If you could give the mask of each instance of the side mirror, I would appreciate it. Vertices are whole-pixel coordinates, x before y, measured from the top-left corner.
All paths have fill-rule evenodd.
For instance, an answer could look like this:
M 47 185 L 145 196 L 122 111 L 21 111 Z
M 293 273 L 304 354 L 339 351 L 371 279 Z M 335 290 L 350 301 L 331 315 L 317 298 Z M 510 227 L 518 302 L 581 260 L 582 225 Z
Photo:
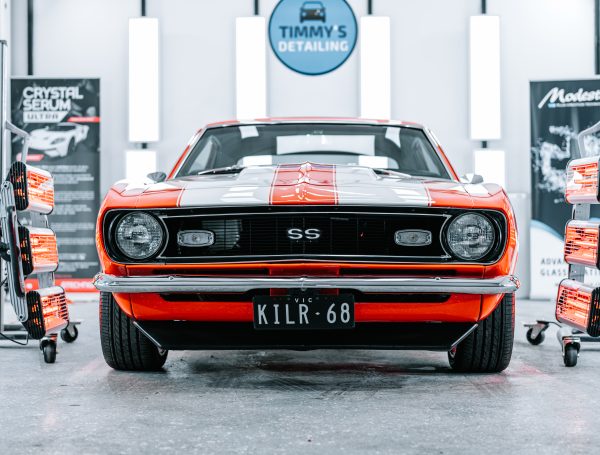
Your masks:
M 154 172 L 148 174 L 147 177 L 151 180 L 156 183 L 159 183 L 165 181 L 167 177 L 166 173 L 162 172 Z
M 477 174 L 471 173 L 467 173 L 469 174 L 466 174 L 460 178 L 461 183 L 476 184 L 480 184 L 484 182 L 484 180 L 482 176 Z

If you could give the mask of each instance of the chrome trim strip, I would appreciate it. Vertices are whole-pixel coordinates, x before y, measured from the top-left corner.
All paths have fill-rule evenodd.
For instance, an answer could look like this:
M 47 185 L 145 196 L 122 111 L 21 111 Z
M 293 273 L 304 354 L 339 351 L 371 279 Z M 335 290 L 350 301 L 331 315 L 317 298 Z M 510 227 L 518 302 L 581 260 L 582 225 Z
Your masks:
M 519 288 L 519 280 L 513 276 L 504 276 L 486 279 L 472 278 L 408 278 L 346 277 L 342 278 L 330 277 L 217 277 L 157 275 L 125 277 L 121 277 L 100 273 L 94 278 L 94 285 L 99 291 L 118 293 L 168 293 L 172 292 L 192 293 L 246 292 L 255 289 L 336 289 L 343 288 L 354 289 L 362 292 L 407 293 L 495 294 L 512 293 Z
M 212 213 L 203 213 L 179 215 L 155 215 L 169 219 L 199 217 L 215 217 L 256 216 L 271 216 L 280 214 L 285 215 L 367 215 L 417 216 L 444 217 L 447 219 L 452 217 L 452 215 L 443 213 L 433 212 L 421 212 L 413 213 L 408 211 L 392 212 L 383 210 L 363 211 L 353 211 L 345 209 L 337 210 L 306 211 L 294 210 L 273 210 L 273 206 L 265 206 L 263 207 L 268 210 L 258 211 L 234 212 Z M 158 210 L 167 212 L 176 210 L 183 211 L 187 209 L 204 209 L 208 207 L 190 207 L 158 209 L 159 208 L 149 209 L 145 208 L 141 209 L 126 209 L 120 208 L 112 209 L 109 211 L 132 211 L 136 210 L 143 211 L 147 211 Z M 400 210 L 409 209 L 422 209 L 426 210 L 431 207 L 407 206 L 397 206 Z M 477 209 L 464 209 L 464 211 L 477 211 Z M 315 207 L 314 205 L 306 205 L 307 209 Z M 446 207 L 446 209 L 457 209 L 450 207 Z M 363 207 L 377 207 L 375 206 L 360 206 Z M 495 211 L 502 214 L 503 213 L 495 209 Z M 220 209 L 229 207 L 217 207 Z M 482 209 L 493 211 L 494 209 Z M 239 209 L 239 207 L 231 207 L 232 208 Z M 331 206 L 335 208 L 341 206 Z

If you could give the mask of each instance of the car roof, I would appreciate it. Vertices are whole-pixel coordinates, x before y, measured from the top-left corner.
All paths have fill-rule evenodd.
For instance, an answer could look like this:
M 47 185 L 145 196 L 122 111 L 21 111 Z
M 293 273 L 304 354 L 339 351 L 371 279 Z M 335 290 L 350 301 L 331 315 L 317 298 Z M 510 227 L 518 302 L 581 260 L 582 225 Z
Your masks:
M 206 128 L 241 125 L 276 124 L 320 123 L 346 124 L 357 125 L 379 125 L 402 126 L 423 129 L 425 128 L 417 123 L 406 121 L 387 120 L 379 119 L 367 119 L 352 117 L 270 117 L 247 120 L 230 120 L 214 122 L 206 125 Z

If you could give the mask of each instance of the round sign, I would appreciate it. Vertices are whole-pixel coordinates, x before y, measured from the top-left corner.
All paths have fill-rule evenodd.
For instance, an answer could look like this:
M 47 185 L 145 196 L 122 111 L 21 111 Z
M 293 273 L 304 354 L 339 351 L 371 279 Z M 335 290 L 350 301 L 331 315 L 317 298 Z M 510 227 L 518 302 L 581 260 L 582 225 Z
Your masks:
M 281 0 L 274 9 L 269 22 L 269 38 L 272 49 L 279 60 L 289 68 L 299 73 L 307 75 L 320 75 L 333 71 L 344 63 L 352 53 L 357 39 L 357 22 L 351 7 L 345 0 Z

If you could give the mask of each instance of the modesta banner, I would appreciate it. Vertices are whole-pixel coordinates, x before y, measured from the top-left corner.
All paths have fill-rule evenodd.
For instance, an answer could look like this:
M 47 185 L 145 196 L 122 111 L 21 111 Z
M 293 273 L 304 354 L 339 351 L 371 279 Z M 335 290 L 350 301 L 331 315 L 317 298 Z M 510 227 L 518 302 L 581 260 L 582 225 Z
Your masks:
M 566 165 L 570 159 L 580 157 L 577 145 L 577 135 L 581 131 L 600 121 L 600 79 L 587 80 L 530 82 L 531 124 L 532 219 L 531 224 L 531 298 L 555 298 L 559 281 L 567 276 L 568 267 L 563 258 L 564 227 L 566 223 L 571 217 L 572 206 L 566 203 L 564 196 L 566 183 Z M 600 155 L 600 137 L 592 136 L 588 138 L 583 156 Z M 600 272 L 588 269 L 586 273 L 586 282 L 600 282 Z M 597 207 L 593 207 L 591 216 L 598 217 L 600 212 Z
M 49 218 L 52 228 L 57 234 L 60 266 L 56 274 L 56 283 L 69 292 L 88 292 L 95 291 L 91 280 L 100 268 L 95 245 L 95 224 L 100 202 L 99 175 L 100 163 L 99 148 L 100 126 L 99 79 L 13 78 L 11 83 L 12 123 L 31 134 L 27 158 L 27 163 L 46 170 L 54 176 L 56 208 Z M 20 159 L 22 150 L 22 140 L 13 136 L 12 151 L 14 160 Z M 27 286 L 36 286 L 33 279 Z

